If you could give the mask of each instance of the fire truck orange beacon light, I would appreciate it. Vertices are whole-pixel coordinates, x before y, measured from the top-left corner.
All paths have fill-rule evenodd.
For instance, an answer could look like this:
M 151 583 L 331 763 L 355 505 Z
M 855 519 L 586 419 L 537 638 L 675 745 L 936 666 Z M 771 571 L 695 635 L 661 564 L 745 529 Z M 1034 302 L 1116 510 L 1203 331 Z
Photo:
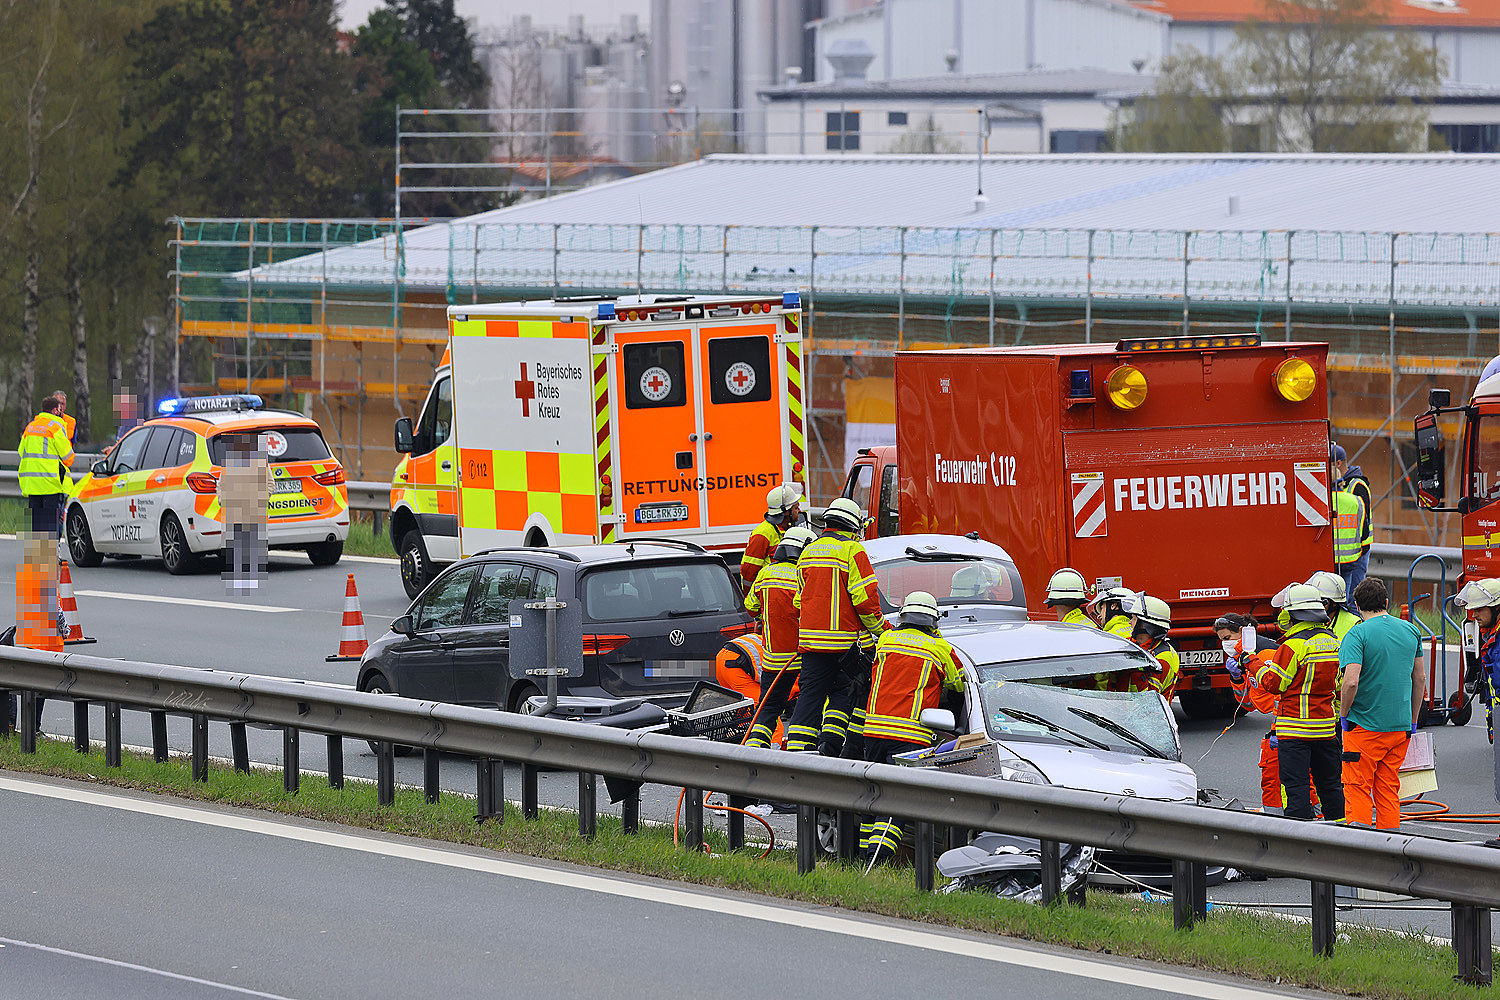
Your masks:
M 1277 392 L 1289 402 L 1303 402 L 1311 396 L 1317 387 L 1317 375 L 1315 370 L 1306 360 L 1294 357 L 1284 361 L 1276 368 L 1273 381 Z
M 1129 365 L 1119 365 L 1107 376 L 1106 389 L 1108 399 L 1116 408 L 1127 411 L 1138 408 L 1145 400 L 1147 395 L 1147 381 L 1143 373 L 1136 367 Z

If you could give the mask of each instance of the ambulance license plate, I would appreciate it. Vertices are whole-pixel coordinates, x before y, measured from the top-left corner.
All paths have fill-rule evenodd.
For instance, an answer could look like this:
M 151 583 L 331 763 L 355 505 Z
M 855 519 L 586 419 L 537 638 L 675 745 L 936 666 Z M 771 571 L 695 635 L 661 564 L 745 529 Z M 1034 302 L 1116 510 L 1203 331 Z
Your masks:
M 1180 653 L 1180 664 L 1182 668 L 1211 667 L 1223 666 L 1225 657 L 1222 648 L 1218 649 L 1205 649 L 1185 650 Z
M 634 513 L 634 519 L 636 524 L 650 524 L 676 522 L 689 520 L 690 514 L 689 509 L 685 504 L 675 503 L 644 505 L 637 507 Z
M 299 478 L 290 478 L 286 479 L 277 479 L 273 481 L 273 488 L 272 492 L 275 494 L 298 493 L 302 491 L 302 480 Z

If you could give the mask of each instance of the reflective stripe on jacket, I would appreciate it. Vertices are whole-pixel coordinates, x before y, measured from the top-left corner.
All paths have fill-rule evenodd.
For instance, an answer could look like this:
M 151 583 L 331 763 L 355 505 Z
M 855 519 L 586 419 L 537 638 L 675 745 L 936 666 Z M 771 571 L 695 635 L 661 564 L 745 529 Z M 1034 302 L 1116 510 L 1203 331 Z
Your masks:
M 1334 546 L 1336 562 L 1341 565 L 1357 562 L 1362 553 L 1362 541 L 1367 513 L 1362 500 L 1351 492 L 1337 491 L 1333 494 L 1334 508 Z
M 61 418 L 49 413 L 38 413 L 24 430 L 19 443 L 18 479 L 23 495 L 71 494 L 71 481 L 64 470 L 72 465 L 76 456 L 67 437 L 66 425 Z
M 1361 540 L 1361 552 L 1367 552 L 1371 546 L 1373 537 L 1372 518 L 1373 500 L 1368 480 L 1351 470 L 1351 474 L 1347 474 L 1341 486 L 1344 490 L 1351 493 L 1360 499 L 1364 505 L 1366 515 Z
M 782 530 L 768 521 L 762 521 L 752 532 L 748 540 L 740 562 L 741 575 L 747 589 L 753 584 L 758 575 L 769 563 L 776 547 L 784 536 Z
M 761 633 L 765 646 L 765 665 L 771 669 L 784 669 L 796 666 L 799 646 L 799 614 L 796 604 L 798 585 L 796 563 L 784 561 L 771 564 L 758 574 L 745 600 L 746 611 L 760 620 Z
M 797 562 L 799 625 L 799 649 L 816 651 L 842 651 L 853 647 L 862 629 L 878 636 L 886 628 L 880 610 L 876 579 L 867 554 L 861 542 L 850 533 L 830 531 L 806 546 Z
M 1337 732 L 1336 703 L 1339 668 L 1339 642 L 1330 629 L 1322 623 L 1293 622 L 1284 640 L 1269 663 L 1258 669 L 1256 679 L 1260 686 L 1278 695 L 1275 730 L 1279 738 L 1323 739 L 1335 737 Z
M 727 642 L 716 656 L 715 667 L 715 683 L 736 691 L 754 701 L 760 701 L 759 679 L 764 652 L 759 636 L 750 634 L 737 637 Z
M 878 642 L 864 726 L 865 736 L 925 745 L 932 743 L 933 733 L 918 721 L 923 710 L 937 707 L 943 688 L 960 692 L 964 685 L 961 669 L 953 648 L 945 639 L 915 628 L 898 627 L 883 634 Z

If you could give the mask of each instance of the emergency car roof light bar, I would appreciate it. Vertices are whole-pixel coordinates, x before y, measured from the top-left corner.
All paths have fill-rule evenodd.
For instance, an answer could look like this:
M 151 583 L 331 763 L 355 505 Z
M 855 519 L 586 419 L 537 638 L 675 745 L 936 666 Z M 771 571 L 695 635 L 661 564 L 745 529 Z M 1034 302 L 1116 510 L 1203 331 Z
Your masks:
M 782 304 L 783 308 L 792 309 L 800 308 L 800 292 L 793 291 L 783 293 Z
M 261 396 L 253 394 L 233 394 L 207 397 L 166 399 L 158 403 L 158 413 L 162 415 L 179 415 L 208 412 L 237 411 L 262 408 L 264 404 Z
M 598 304 L 596 318 L 599 320 L 612 320 L 616 318 L 616 310 L 613 302 L 606 302 Z
M 1257 334 L 1183 337 L 1167 337 L 1120 340 L 1115 350 L 1122 353 L 1155 352 L 1177 350 L 1207 350 L 1258 347 L 1261 343 L 1261 337 Z

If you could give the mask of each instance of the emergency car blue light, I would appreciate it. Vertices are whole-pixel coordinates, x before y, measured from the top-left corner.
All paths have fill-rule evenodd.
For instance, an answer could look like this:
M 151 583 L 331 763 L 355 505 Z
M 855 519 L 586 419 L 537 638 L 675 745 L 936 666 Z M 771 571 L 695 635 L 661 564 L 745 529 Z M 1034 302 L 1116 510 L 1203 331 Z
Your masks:
M 792 309 L 800 308 L 800 293 L 795 291 L 784 293 L 782 302 L 783 308 Z
M 163 400 L 157 405 L 158 413 L 164 415 L 176 415 L 216 411 L 258 409 L 264 406 L 261 396 L 253 394 L 233 394 L 207 397 L 186 397 Z
M 616 317 L 615 305 L 612 303 L 600 303 L 597 308 L 597 319 L 601 320 L 612 319 Z
M 1070 370 L 1070 397 L 1076 399 L 1085 399 L 1093 397 L 1091 369 Z

